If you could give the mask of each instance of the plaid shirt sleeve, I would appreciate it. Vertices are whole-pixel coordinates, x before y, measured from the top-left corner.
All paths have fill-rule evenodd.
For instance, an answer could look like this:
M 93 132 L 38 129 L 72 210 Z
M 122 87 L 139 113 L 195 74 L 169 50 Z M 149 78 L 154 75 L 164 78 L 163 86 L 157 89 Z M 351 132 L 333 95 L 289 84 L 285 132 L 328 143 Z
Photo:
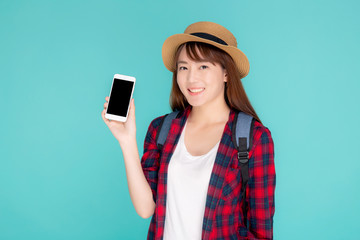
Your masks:
M 274 195 L 276 179 L 274 161 L 274 144 L 272 139 L 270 130 L 265 127 L 261 127 L 255 134 L 259 137 L 255 137 L 252 156 L 249 162 L 249 180 L 247 188 L 247 200 L 249 209 L 247 213 L 247 218 L 249 222 L 249 229 L 247 235 L 247 239 L 273 239 L 273 218 L 275 210 Z
M 145 176 L 151 188 L 153 195 L 153 199 L 156 203 L 156 196 L 158 179 L 158 175 L 159 163 L 160 153 L 157 147 L 156 142 L 156 134 L 162 119 L 162 117 L 158 117 L 151 122 L 148 128 L 147 135 L 146 133 L 144 144 L 144 148 L 143 155 L 141 159 L 141 165 Z

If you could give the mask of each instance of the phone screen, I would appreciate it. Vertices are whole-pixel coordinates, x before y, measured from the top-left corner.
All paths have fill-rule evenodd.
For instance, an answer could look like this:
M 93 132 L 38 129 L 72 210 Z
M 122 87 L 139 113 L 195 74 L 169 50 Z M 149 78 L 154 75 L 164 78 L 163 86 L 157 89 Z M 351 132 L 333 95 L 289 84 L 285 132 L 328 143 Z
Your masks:
M 126 117 L 133 86 L 134 82 L 115 78 L 113 83 L 112 90 L 110 95 L 109 104 L 107 109 L 107 113 L 110 114 Z

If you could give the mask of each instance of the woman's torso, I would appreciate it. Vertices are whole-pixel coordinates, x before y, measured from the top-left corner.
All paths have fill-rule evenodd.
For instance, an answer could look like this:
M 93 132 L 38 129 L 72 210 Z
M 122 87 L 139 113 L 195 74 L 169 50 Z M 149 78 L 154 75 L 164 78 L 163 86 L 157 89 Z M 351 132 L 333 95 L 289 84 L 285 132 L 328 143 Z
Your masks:
M 191 239 L 201 239 L 203 219 L 205 210 L 206 197 L 211 174 L 214 164 L 216 155 L 220 140 L 205 154 L 194 156 L 188 151 L 185 145 L 184 139 L 187 128 L 186 123 L 169 164 L 168 171 L 166 213 L 164 233 L 164 240 Z

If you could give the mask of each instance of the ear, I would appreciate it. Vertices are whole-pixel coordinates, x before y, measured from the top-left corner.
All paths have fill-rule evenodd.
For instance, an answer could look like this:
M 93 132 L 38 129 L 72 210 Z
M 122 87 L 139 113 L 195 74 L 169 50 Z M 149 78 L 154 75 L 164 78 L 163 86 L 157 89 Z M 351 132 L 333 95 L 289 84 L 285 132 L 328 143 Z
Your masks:
M 227 82 L 228 80 L 228 75 L 226 69 L 224 69 L 224 82 Z

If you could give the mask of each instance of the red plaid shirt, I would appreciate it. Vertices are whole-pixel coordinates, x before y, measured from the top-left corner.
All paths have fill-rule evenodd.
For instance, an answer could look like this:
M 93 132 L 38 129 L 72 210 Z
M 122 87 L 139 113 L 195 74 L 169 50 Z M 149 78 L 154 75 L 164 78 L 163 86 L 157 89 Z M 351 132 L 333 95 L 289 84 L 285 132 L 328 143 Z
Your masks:
M 240 198 L 241 184 L 241 172 L 237 157 L 237 151 L 232 142 L 232 126 L 236 112 L 231 109 L 220 143 L 211 175 L 207 194 L 205 211 L 203 219 L 202 234 L 202 239 L 273 239 L 273 217 L 275 209 L 274 200 L 275 183 L 274 148 L 270 130 L 255 120 L 253 131 L 253 144 L 249 154 L 249 179 L 246 191 L 248 229 L 243 222 L 242 202 Z M 166 212 L 167 172 L 169 162 L 177 144 L 184 125 L 191 110 L 190 106 L 182 112 L 180 117 L 173 120 L 168 136 L 161 153 L 157 147 L 155 139 L 161 121 L 164 116 L 154 119 L 149 126 L 144 145 L 144 152 L 141 163 L 145 176 L 151 188 L 156 206 L 150 225 L 147 239 L 163 240 L 163 236 Z

